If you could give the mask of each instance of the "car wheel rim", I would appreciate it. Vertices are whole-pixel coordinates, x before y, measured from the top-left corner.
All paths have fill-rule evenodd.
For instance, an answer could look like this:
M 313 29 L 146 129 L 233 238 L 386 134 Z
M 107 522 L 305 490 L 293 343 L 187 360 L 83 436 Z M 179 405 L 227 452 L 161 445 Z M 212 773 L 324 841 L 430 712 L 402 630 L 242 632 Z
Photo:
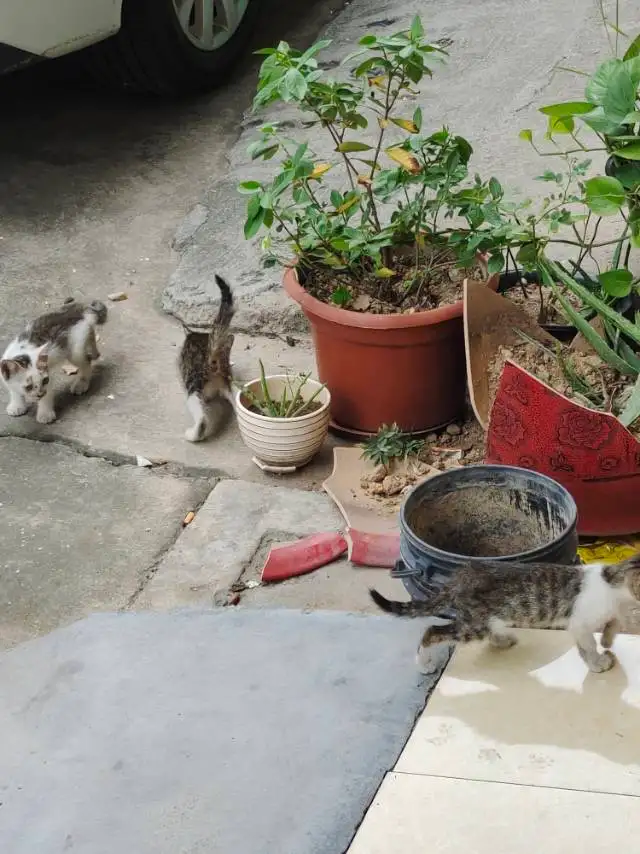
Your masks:
M 192 44 L 199 49 L 205 51 L 212 51 L 219 48 L 232 37 L 238 28 L 246 12 L 250 0 L 173 0 L 173 6 L 181 29 Z

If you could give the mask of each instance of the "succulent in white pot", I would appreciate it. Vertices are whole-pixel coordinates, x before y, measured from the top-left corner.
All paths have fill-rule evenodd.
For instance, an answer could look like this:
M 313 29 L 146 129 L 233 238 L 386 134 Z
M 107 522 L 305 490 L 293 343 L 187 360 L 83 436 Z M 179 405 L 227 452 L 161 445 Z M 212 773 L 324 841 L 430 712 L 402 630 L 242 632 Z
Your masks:
M 260 362 L 260 376 L 239 388 L 236 393 L 236 412 L 238 424 L 244 443 L 254 455 L 255 461 L 264 468 L 284 469 L 301 467 L 310 461 L 320 449 L 327 435 L 330 416 L 330 394 L 327 388 L 308 374 L 289 375 L 284 374 L 266 376 L 262 362 Z

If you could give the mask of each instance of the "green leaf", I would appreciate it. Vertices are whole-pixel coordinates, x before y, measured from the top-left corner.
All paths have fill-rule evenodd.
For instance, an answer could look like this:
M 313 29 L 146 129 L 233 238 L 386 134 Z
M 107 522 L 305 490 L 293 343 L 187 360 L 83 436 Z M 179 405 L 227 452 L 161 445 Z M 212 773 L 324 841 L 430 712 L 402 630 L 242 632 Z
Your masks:
M 625 189 L 635 191 L 640 184 L 640 163 L 637 161 L 630 161 L 628 160 L 616 165 L 615 172 L 615 176 L 621 183 Z
M 521 264 L 531 266 L 536 263 L 538 255 L 538 248 L 535 243 L 528 243 L 521 246 L 516 255 L 516 261 Z
M 632 323 L 588 289 L 567 274 L 556 263 L 548 261 L 547 264 L 553 275 L 570 289 L 583 303 L 591 308 L 635 342 L 640 344 L 640 327 Z
M 640 55 L 640 32 L 633 40 L 630 44 L 625 53 L 622 60 L 627 60 L 632 59 Z
M 524 129 L 519 132 L 519 138 L 524 141 L 529 142 L 531 145 L 533 142 L 533 135 L 531 129 Z
M 563 177 L 561 173 L 556 173 L 551 170 L 546 170 L 541 176 L 536 176 L 536 180 L 551 182 L 559 184 L 563 181 Z
M 300 58 L 299 63 L 304 64 L 308 60 L 327 47 L 331 44 L 331 39 L 322 39 L 312 45 L 304 52 Z
M 636 87 L 630 69 L 619 59 L 611 59 L 602 63 L 591 78 L 585 89 L 585 95 L 587 100 L 594 104 L 602 107 L 606 115 L 610 119 L 621 123 L 626 115 L 635 109 Z
M 353 141 L 348 141 L 339 144 L 336 148 L 336 152 L 337 151 L 344 153 L 360 151 L 364 151 L 371 150 L 372 146 L 361 142 Z
M 359 40 L 359 44 L 365 47 L 371 47 L 377 43 L 377 37 L 373 35 L 366 35 Z
M 503 195 L 503 190 L 501 185 L 499 181 L 493 176 L 489 181 L 489 191 L 493 199 L 496 200 L 500 199 Z
M 550 139 L 555 134 L 570 134 L 574 131 L 575 123 L 572 117 L 563 117 L 549 116 L 548 123 L 547 135 Z
M 629 212 L 628 221 L 631 232 L 631 243 L 634 248 L 640 248 L 640 210 L 634 206 Z
M 499 253 L 495 253 L 490 256 L 488 261 L 487 268 L 490 275 L 501 272 L 504 266 L 504 257 Z
M 591 112 L 594 108 L 594 104 L 586 102 L 579 102 L 575 101 L 550 105 L 539 108 L 539 112 L 545 115 L 549 116 L 562 118 L 585 114 Z
M 619 413 L 618 420 L 626 427 L 628 427 L 634 423 L 640 416 L 640 375 L 634 386 L 633 391 L 620 415 Z
M 239 184 L 237 189 L 241 193 L 248 194 L 252 194 L 262 189 L 260 183 L 256 181 L 244 181 Z
M 424 34 L 424 29 L 420 18 L 417 14 L 412 21 L 410 32 L 410 35 L 413 40 L 417 40 L 421 38 Z
M 347 304 L 351 299 L 351 294 L 349 290 L 344 286 L 340 286 L 335 288 L 330 297 L 332 303 L 339 306 L 343 306 Z
M 630 124 L 632 125 L 640 122 L 640 111 L 634 111 L 625 116 L 624 121 L 624 125 Z
M 244 227 L 244 235 L 245 239 L 250 239 L 256 235 L 262 225 L 263 224 L 266 212 L 261 206 L 255 215 L 247 218 Z
M 605 113 L 604 108 L 599 106 L 590 113 L 583 116 L 582 119 L 587 126 L 596 132 L 611 135 L 615 135 L 621 131 L 621 122 L 617 117 L 615 120 Z
M 624 146 L 620 147 L 613 150 L 613 154 L 627 160 L 633 160 L 635 161 L 640 160 L 640 141 Z
M 585 200 L 590 210 L 600 216 L 607 216 L 617 214 L 625 200 L 624 187 L 615 177 L 593 177 L 585 182 Z
M 560 268 L 552 262 L 548 262 L 549 270 L 546 264 L 540 264 L 540 270 L 544 283 L 551 289 L 562 308 L 565 314 L 576 328 L 591 345 L 603 361 L 615 369 L 626 375 L 634 375 L 635 371 L 615 352 L 591 325 L 575 308 L 567 299 L 556 283 L 554 276 Z M 574 280 L 564 274 L 565 278 L 577 284 Z
M 280 88 L 281 95 L 284 101 L 298 100 L 302 100 L 306 94 L 308 87 L 307 82 L 301 72 L 295 68 L 290 68 L 286 73 L 281 81 Z
M 420 132 L 422 125 L 422 121 L 423 117 L 421 108 L 419 106 L 414 112 L 413 117 L 413 121 Z
M 627 296 L 630 292 L 633 279 L 632 273 L 628 270 L 624 268 L 609 270 L 600 274 L 598 278 L 603 289 L 608 295 L 615 297 L 622 297 Z
M 604 106 L 611 83 L 618 69 L 622 67 L 622 62 L 619 58 L 614 58 L 601 63 L 592 76 L 586 86 L 585 91 L 585 96 L 588 101 L 596 105 Z

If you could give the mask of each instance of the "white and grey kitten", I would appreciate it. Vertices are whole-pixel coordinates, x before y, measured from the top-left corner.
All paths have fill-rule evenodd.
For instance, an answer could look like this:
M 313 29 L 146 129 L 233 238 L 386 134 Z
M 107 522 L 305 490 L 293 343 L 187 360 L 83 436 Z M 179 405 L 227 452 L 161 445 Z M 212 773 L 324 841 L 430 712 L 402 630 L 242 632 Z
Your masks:
M 229 327 L 235 311 L 234 298 L 230 287 L 225 280 L 216 275 L 215 279 L 222 295 L 217 315 L 208 331 L 196 331 L 186 328 L 187 333 L 181 349 L 179 363 L 181 378 L 187 394 L 187 406 L 194 421 L 194 425 L 186 430 L 185 437 L 189 442 L 198 442 L 211 435 L 218 425 L 220 413 L 217 409 L 224 400 L 232 402 L 232 380 L 230 354 L 234 339 Z
M 68 362 L 74 365 L 78 371 L 71 384 L 71 393 L 82 394 L 89 389 L 93 362 L 99 357 L 94 326 L 105 323 L 107 316 L 107 307 L 97 300 L 86 306 L 70 299 L 61 309 L 41 316 L 30 322 L 26 327 L 7 347 L 0 361 L 0 375 L 11 396 L 6 411 L 11 416 L 17 417 L 25 414 L 33 404 L 37 406 L 36 418 L 39 423 L 52 423 L 56 418 L 54 389 L 50 374 L 61 363 Z
M 572 634 L 580 655 L 592 672 L 603 672 L 612 667 L 616 659 L 610 650 L 627 606 L 640 602 L 640 553 L 619 564 L 592 564 L 584 566 L 564 566 L 549 564 L 470 563 L 456 570 L 447 584 L 427 602 L 397 602 L 388 600 L 375 590 L 370 591 L 373 600 L 383 611 L 406 617 L 433 616 L 446 609 L 453 608 L 456 618 L 439 625 L 430 625 L 424 633 L 418 652 L 418 663 L 421 670 L 428 672 L 430 668 L 429 648 L 437 644 L 487 639 L 496 648 L 507 649 L 517 641 L 508 628 L 566 628 Z M 597 649 L 595 632 L 602 632 L 602 653 Z

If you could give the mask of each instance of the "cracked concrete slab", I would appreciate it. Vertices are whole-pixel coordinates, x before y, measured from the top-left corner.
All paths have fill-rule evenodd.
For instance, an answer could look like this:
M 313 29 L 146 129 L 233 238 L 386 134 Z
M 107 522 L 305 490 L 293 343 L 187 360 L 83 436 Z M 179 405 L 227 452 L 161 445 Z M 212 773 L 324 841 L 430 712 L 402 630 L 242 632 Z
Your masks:
M 208 481 L 183 479 L 131 466 L 114 466 L 99 459 L 90 459 L 64 447 L 16 438 L 0 438 L 0 539 L 2 543 L 0 562 L 0 646 L 8 646 L 73 621 L 95 610 L 111 610 L 124 607 L 144 582 L 147 568 L 177 537 L 186 512 L 199 504 L 211 487 Z
M 210 607 L 216 604 L 234 582 L 257 578 L 269 544 L 289 542 L 314 533 L 344 529 L 344 521 L 327 494 L 234 481 L 222 481 L 215 487 L 193 521 L 159 563 L 154 575 L 133 603 L 133 608 L 151 608 L 161 610 L 190 606 Z M 374 585 L 395 598 L 406 598 L 401 583 L 390 578 L 386 570 L 351 567 L 347 560 L 339 560 L 306 576 L 286 582 L 248 590 L 242 594 L 241 604 L 256 607 L 282 606 L 295 608 L 332 609 L 347 611 L 376 611 L 367 594 L 368 587 Z
M 110 306 L 110 320 L 102 332 L 105 362 L 92 395 L 69 403 L 57 424 L 41 431 L 23 419 L 16 421 L 4 417 L 5 391 L 0 397 L 0 434 L 29 434 L 61 437 L 110 457 L 127 457 L 135 454 L 164 458 L 189 469 L 221 470 L 232 476 L 256 475 L 234 429 L 223 440 L 226 448 L 210 443 L 195 448 L 182 439 L 188 420 L 175 366 L 176 348 L 183 331 L 159 308 L 160 295 L 175 265 L 178 247 L 188 248 L 212 211 L 198 204 L 210 184 L 228 171 L 226 155 L 238 135 L 243 111 L 250 104 L 259 60 L 250 49 L 284 37 L 301 44 L 310 43 L 344 0 L 263 0 L 255 41 L 223 87 L 197 97 L 173 100 L 144 100 L 54 82 L 48 63 L 27 73 L 0 78 L 4 131 L 0 140 L 0 340 L 2 349 L 30 318 L 61 304 L 67 296 L 91 300 L 124 290 L 129 299 Z M 278 346 L 262 341 L 246 356 L 246 369 L 255 376 L 258 353 L 267 364 L 279 369 Z M 213 247 L 209 251 L 211 265 L 234 280 Z M 228 214 L 218 208 L 212 215 L 222 224 Z M 298 359 L 303 368 L 307 355 L 293 356 L 286 366 Z M 309 469 L 303 477 L 315 480 Z
M 9 854 L 27 854 L 77 851 L 86 854 L 206 854 L 337 854 L 346 850 L 385 773 L 394 765 L 438 676 L 421 677 L 414 667 L 415 624 L 386 617 L 365 618 L 346 614 L 228 611 L 204 613 L 98 615 L 0 655 L 0 778 L 3 782 L 0 850 Z
M 468 138 L 476 150 L 471 169 L 490 174 L 496 172 L 507 188 L 524 195 L 542 196 L 536 178 L 547 166 L 518 136 L 520 128 L 531 127 L 544 131 L 546 120 L 536 109 L 546 103 L 582 97 L 585 78 L 556 70 L 557 65 L 591 69 L 599 57 L 606 58 L 607 44 L 596 4 L 567 0 L 559 5 L 555 0 L 499 0 L 480 4 L 473 0 L 452 0 L 445 4 L 431 0 L 352 0 L 325 29 L 321 37 L 334 40 L 321 58 L 332 67 L 337 67 L 365 32 L 389 33 L 408 25 L 416 12 L 421 15 L 430 37 L 449 45 L 450 61 L 421 86 L 419 101 L 423 109 L 425 128 L 433 130 L 445 125 Z M 218 298 L 212 288 L 213 261 L 238 282 L 242 300 L 237 322 L 240 329 L 280 331 L 301 328 L 304 318 L 281 291 L 279 271 L 261 269 L 259 238 L 248 244 L 242 236 L 246 200 L 235 191 L 239 181 L 274 174 L 273 163 L 251 163 L 245 152 L 261 121 L 274 120 L 290 122 L 295 138 L 308 138 L 320 161 L 333 156 L 333 144 L 314 128 L 309 132 L 301 128 L 298 115 L 282 105 L 257 116 L 246 114 L 243 131 L 228 153 L 230 169 L 213 182 L 200 202 L 210 212 L 183 253 L 162 298 L 163 309 L 191 321 L 203 317 Z M 625 8 L 625 23 L 633 33 L 640 22 L 639 13 Z M 406 104 L 408 114 L 415 109 L 416 100 Z
M 274 476 L 262 472 L 251 461 L 251 455 L 242 442 L 235 420 L 229 417 L 222 423 L 220 434 L 196 445 L 186 441 L 183 433 L 190 423 L 186 407 L 186 396 L 178 379 L 177 356 L 184 334 L 176 323 L 169 324 L 161 318 L 145 317 L 145 336 L 140 335 L 140 317 L 144 312 L 144 297 L 136 293 L 129 300 L 111 306 L 111 318 L 101 330 L 102 364 L 98 364 L 90 392 L 80 398 L 62 393 L 58 408 L 59 420 L 50 425 L 39 425 L 31 415 L 13 419 L 0 409 L 0 434 L 41 438 L 58 438 L 75 443 L 108 458 L 134 460 L 136 455 L 167 460 L 187 470 L 202 471 L 266 483 L 273 482 Z M 270 373 L 309 371 L 314 369 L 313 349 L 306 338 L 295 337 L 295 347 L 280 338 L 255 338 L 238 334 L 233 348 L 234 374 L 238 382 L 259 376 L 259 358 Z M 317 487 L 331 473 L 333 441 L 329 440 L 319 456 L 309 465 L 288 477 L 286 482 L 296 486 Z

